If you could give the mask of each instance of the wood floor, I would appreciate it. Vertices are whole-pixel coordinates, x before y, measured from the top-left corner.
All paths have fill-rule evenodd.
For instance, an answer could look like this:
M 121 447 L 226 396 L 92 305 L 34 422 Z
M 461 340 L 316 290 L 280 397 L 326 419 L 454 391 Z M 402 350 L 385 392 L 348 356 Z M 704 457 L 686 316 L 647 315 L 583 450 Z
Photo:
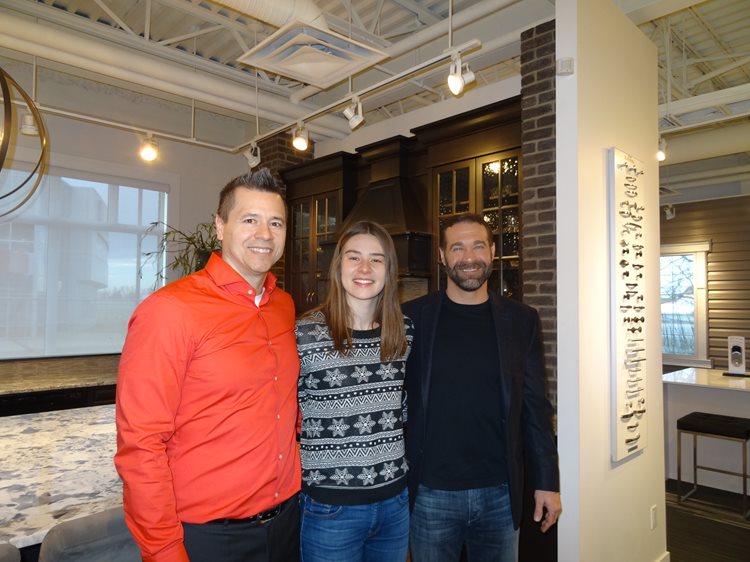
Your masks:
M 670 554 L 670 562 L 750 562 L 750 521 L 743 519 L 739 512 L 741 507 L 740 496 L 708 488 L 700 488 L 695 498 L 721 504 L 728 508 L 720 508 L 688 501 L 681 504 L 677 504 L 676 487 L 675 481 L 668 481 L 666 500 L 667 547 Z M 683 493 L 688 492 L 685 486 Z

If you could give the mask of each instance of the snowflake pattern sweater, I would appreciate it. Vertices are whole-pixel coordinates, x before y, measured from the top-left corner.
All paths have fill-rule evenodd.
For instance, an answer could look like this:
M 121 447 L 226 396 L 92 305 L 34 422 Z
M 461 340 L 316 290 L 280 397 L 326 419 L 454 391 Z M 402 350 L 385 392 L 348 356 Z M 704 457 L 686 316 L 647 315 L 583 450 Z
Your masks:
M 402 358 L 384 363 L 380 361 L 380 329 L 352 332 L 352 351 L 343 355 L 335 350 L 322 311 L 297 321 L 296 334 L 301 367 L 298 390 L 302 420 L 300 446 L 303 474 L 303 491 L 319 502 L 337 505 L 350 505 L 370 503 L 393 497 L 405 487 L 407 470 L 403 430 L 406 414 L 404 388 L 405 366 L 413 338 L 413 322 L 405 317 L 408 349 Z

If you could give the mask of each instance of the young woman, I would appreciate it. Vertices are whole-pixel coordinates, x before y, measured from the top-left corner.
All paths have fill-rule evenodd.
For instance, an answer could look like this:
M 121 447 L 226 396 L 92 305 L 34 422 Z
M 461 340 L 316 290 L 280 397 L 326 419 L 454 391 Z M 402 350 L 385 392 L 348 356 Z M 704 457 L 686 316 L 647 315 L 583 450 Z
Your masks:
M 296 331 L 301 370 L 298 389 L 302 420 L 300 445 L 303 470 L 301 544 L 301 562 L 400 562 L 406 559 L 409 529 L 408 500 L 403 426 L 405 416 L 403 384 L 406 360 L 411 347 L 413 324 L 401 314 L 397 293 L 397 260 L 392 240 L 383 226 L 362 220 L 348 228 L 339 239 L 331 262 L 329 294 L 324 304 L 298 319 Z

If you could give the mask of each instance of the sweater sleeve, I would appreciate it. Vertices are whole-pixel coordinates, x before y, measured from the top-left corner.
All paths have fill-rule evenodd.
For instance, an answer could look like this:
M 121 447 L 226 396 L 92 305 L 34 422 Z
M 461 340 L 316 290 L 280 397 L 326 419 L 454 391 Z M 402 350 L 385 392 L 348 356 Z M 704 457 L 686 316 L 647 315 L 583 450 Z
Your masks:
M 176 503 L 166 449 L 166 443 L 175 431 L 174 421 L 179 403 L 181 389 L 194 344 L 186 308 L 174 297 L 156 294 L 150 297 L 137 308 L 129 322 L 128 333 L 119 365 L 116 406 L 117 444 L 115 464 L 123 482 L 123 504 L 127 523 L 141 550 L 144 562 L 189 562 L 183 543 L 183 530 L 176 512 Z

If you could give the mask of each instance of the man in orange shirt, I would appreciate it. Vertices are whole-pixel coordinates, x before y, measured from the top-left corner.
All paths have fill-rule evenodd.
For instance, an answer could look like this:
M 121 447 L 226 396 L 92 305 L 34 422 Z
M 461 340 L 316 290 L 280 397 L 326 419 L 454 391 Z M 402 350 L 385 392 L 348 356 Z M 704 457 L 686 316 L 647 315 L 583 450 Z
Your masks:
M 223 250 L 212 255 L 205 269 L 168 285 L 141 302 L 131 318 L 119 368 L 116 415 L 118 448 L 114 461 L 122 480 L 126 521 L 147 562 L 287 562 L 299 559 L 299 510 L 297 498 L 301 480 L 300 463 L 296 442 L 298 357 L 294 331 L 294 307 L 291 297 L 279 288 L 270 269 L 283 253 L 286 231 L 286 208 L 276 181 L 266 168 L 234 179 L 221 192 L 216 218 L 217 234 Z

